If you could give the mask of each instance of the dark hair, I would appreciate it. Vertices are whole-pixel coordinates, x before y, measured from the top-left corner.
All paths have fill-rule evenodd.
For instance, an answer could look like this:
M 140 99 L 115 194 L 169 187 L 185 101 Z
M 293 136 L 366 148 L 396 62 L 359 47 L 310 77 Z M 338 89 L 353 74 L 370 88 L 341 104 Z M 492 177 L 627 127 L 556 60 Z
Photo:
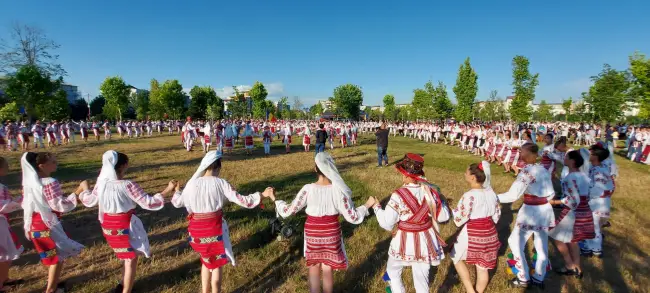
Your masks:
M 539 146 L 533 143 L 525 143 L 521 148 L 521 149 L 525 149 L 532 153 L 537 154 L 539 150 Z
M 528 139 L 532 138 L 531 137 L 531 133 L 529 131 L 525 131 L 521 134 L 525 134 Z
M 128 156 L 126 154 L 118 152 L 117 155 L 117 161 L 115 165 L 114 169 L 117 170 L 121 169 L 124 165 L 128 164 L 129 160 Z
M 474 163 L 469 166 L 469 171 L 471 175 L 475 176 L 476 179 L 478 183 L 484 183 L 486 179 L 486 176 L 484 171 L 479 168 L 479 164 L 475 163 Z
M 599 161 L 600 162 L 601 162 L 607 159 L 609 156 L 610 155 L 609 150 L 606 149 L 601 146 L 602 145 L 597 144 L 590 147 L 591 154 L 597 157 Z
M 322 129 L 324 128 L 324 124 L 320 123 L 322 124 L 319 124 L 319 128 Z
M 552 133 L 548 133 L 544 136 L 551 138 L 551 140 L 553 140 L 553 136 L 554 137 Z
M 210 171 L 217 170 L 221 169 L 222 165 L 221 158 L 219 158 L 209 166 L 206 169 L 206 171 Z
M 566 137 L 561 137 L 555 142 L 554 147 L 556 148 L 561 145 L 565 145 L 567 144 L 567 140 Z
M 51 160 L 54 155 L 52 153 L 48 152 L 42 152 L 36 153 L 32 152 L 28 152 L 26 156 L 26 159 L 31 166 L 37 171 L 39 170 L 39 169 L 38 165 L 46 163 Z
M 574 150 L 567 153 L 567 155 L 568 159 L 574 161 L 575 165 L 576 168 L 580 168 L 584 163 L 584 159 L 581 155 L 579 150 Z
M 4 157 L 0 157 L 0 168 L 8 167 L 8 162 Z

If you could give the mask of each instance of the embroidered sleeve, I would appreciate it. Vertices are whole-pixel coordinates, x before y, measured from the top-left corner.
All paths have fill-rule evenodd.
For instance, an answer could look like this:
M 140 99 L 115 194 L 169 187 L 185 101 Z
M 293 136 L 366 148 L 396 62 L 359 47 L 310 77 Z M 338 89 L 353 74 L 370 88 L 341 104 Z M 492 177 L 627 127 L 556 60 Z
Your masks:
M 524 168 L 518 175 L 516 180 L 513 183 L 511 187 L 508 192 L 504 193 L 498 195 L 499 201 L 502 203 L 510 203 L 515 201 L 521 197 L 524 193 L 530 184 L 535 180 L 529 172 L 528 168 Z
M 435 219 L 439 222 L 441 223 L 445 222 L 449 220 L 451 216 L 451 212 L 450 210 L 447 202 L 442 200 L 440 197 L 438 189 L 431 188 L 431 192 L 433 197 L 434 197 L 435 203 L 436 215 Z
M 379 226 L 388 231 L 392 231 L 394 227 L 399 221 L 400 212 L 402 209 L 400 208 L 401 204 L 401 200 L 398 194 L 393 193 L 387 205 L 387 208 L 383 209 L 379 206 L 374 207 L 374 210 Z
M 171 200 L 172 205 L 177 208 L 181 208 L 185 206 L 183 200 L 182 193 L 180 192 L 175 192 Z M 188 188 L 192 188 L 192 190 L 195 190 L 191 187 L 186 186 L 186 190 Z M 192 193 L 187 193 L 190 194 L 194 194 Z
M 356 208 L 352 199 L 348 196 L 342 196 L 340 200 L 335 203 L 338 211 L 349 223 L 355 224 L 359 224 L 363 221 L 364 217 L 368 215 L 368 209 L 363 205 Z
M 22 197 L 21 197 L 17 199 L 12 199 L 9 192 L 8 188 L 6 186 L 0 185 L 0 214 L 7 214 L 21 209 L 21 207 Z
M 224 180 L 222 184 L 222 189 L 228 201 L 232 202 L 242 207 L 246 208 L 251 209 L 259 205 L 261 198 L 261 194 L 258 192 L 245 196 L 237 192 L 234 187 Z
M 144 209 L 149 210 L 156 211 L 162 209 L 164 206 L 164 199 L 162 195 L 158 193 L 153 196 L 151 196 L 144 191 L 137 183 L 129 181 L 126 185 L 127 193 L 130 198 L 137 204 Z
M 306 205 L 308 193 L 308 185 L 305 185 L 299 192 L 297 196 L 292 200 L 291 204 L 287 204 L 284 200 L 276 200 L 275 203 L 277 213 L 283 218 L 285 218 L 297 213 L 298 212 L 303 209 Z
M 562 183 L 563 195 L 565 196 L 560 200 L 563 204 L 573 210 L 575 210 L 580 202 L 579 196 L 580 196 L 578 187 L 575 179 L 567 177 Z
M 501 214 L 501 210 L 500 203 L 498 197 L 496 197 L 495 204 L 495 212 L 492 216 L 492 219 L 495 224 L 499 222 L 498 221 L 500 218 Z
M 97 205 L 98 203 L 97 188 L 97 184 L 92 191 L 92 192 L 88 191 L 84 191 L 80 194 L 79 195 L 79 199 L 85 207 L 93 207 Z
M 66 197 L 64 196 L 58 181 L 54 180 L 54 181 L 48 184 L 43 186 L 43 195 L 48 203 L 51 209 L 58 212 L 65 213 L 70 211 L 76 208 L 77 203 L 77 199 L 76 194 L 72 193 Z
M 459 227 L 466 223 L 469 219 L 475 203 L 475 198 L 473 195 L 465 193 L 461 198 L 456 208 L 452 210 L 453 215 L 454 223 Z
M 595 198 L 606 197 L 611 190 L 608 187 L 609 179 L 604 173 L 597 171 L 592 172 L 590 187 L 590 198 Z

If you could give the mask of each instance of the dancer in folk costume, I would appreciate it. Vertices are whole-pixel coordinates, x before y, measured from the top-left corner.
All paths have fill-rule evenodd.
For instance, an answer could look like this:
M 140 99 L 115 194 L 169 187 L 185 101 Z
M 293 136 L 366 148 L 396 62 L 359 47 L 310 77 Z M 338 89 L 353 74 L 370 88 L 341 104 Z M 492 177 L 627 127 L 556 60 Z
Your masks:
M 95 121 L 93 121 L 91 128 L 92 128 L 94 136 L 95 136 L 95 140 L 98 141 L 100 140 L 99 131 L 99 124 Z
M 290 153 L 290 146 L 292 142 L 292 132 L 293 128 L 290 123 L 287 123 L 284 128 L 283 131 L 283 142 L 285 146 L 286 153 Z
M 133 128 L 134 126 L 132 121 L 128 122 L 126 122 L 125 126 L 127 134 L 127 136 L 129 139 L 133 138 Z
M 233 129 L 230 124 L 227 123 L 225 126 L 225 131 L 224 139 L 225 149 L 227 152 L 231 152 L 233 150 L 234 146 L 234 134 Z
M 65 291 L 65 284 L 59 282 L 65 259 L 79 254 L 84 246 L 70 239 L 64 231 L 59 219 L 61 214 L 72 211 L 77 206 L 77 196 L 84 191 L 88 191 L 88 183 L 83 180 L 76 191 L 68 196 L 64 196 L 58 181 L 50 176 L 57 169 L 57 162 L 55 156 L 50 153 L 36 153 L 28 152 L 21 157 L 21 164 L 23 177 L 22 181 L 24 198 L 22 203 L 25 236 L 31 240 L 39 255 L 42 264 L 49 267 L 46 293 Z
M 45 148 L 44 146 L 43 137 L 44 133 L 45 133 L 41 124 L 39 120 L 37 120 L 34 125 L 33 125 L 31 130 L 33 134 L 34 140 L 34 148 Z
M 118 121 L 115 126 L 118 132 L 119 137 L 122 139 L 124 136 L 123 122 L 122 121 Z
M 204 153 L 206 153 L 209 151 L 212 141 L 212 130 L 211 125 L 210 123 L 206 123 L 203 129 L 202 145 Z
M 150 137 L 153 135 L 153 126 L 151 121 L 147 120 L 145 124 L 147 133 L 147 136 Z
M 214 126 L 215 131 L 214 133 L 215 139 L 215 143 L 217 150 L 218 153 L 223 153 L 223 146 L 224 128 L 221 122 L 216 122 Z
M 412 267 L 413 281 L 416 293 L 429 292 L 429 273 L 430 267 L 439 265 L 444 257 L 443 249 L 446 245 L 440 235 L 437 222 L 444 222 L 449 220 L 450 212 L 445 201 L 440 192 L 438 187 L 428 182 L 424 175 L 423 167 L 424 161 L 421 156 L 409 153 L 405 155 L 404 159 L 396 164 L 396 168 L 402 175 L 403 186 L 393 192 L 385 210 L 377 204 L 374 208 L 380 227 L 392 232 L 396 224 L 398 228 L 393 234 L 388 253 L 387 273 L 390 279 L 390 285 L 392 292 L 397 293 L 405 292 L 401 276 L 404 266 Z
M 613 178 L 607 165 L 602 163 L 607 160 L 610 155 L 609 151 L 597 143 L 590 148 L 589 163 L 585 163 L 582 169 L 588 173 L 590 181 L 589 198 L 589 205 L 593 213 L 595 238 L 583 241 L 581 247 L 581 253 L 586 256 L 591 256 L 602 257 L 602 243 L 603 239 L 602 230 L 603 225 L 610 219 L 611 197 L 615 190 L 615 186 Z M 586 157 L 587 149 L 580 149 L 584 157 Z
M 513 170 L 514 170 L 515 175 L 518 175 L 519 171 L 527 164 L 522 160 L 520 158 L 520 151 L 519 149 L 521 145 L 528 143 L 534 143 L 531 137 L 531 133 L 527 131 L 523 131 L 521 135 L 522 139 L 521 139 L 514 144 L 513 145 L 513 152 L 517 152 L 513 160 L 512 169 Z
M 47 136 L 48 140 L 48 147 L 54 147 L 56 144 L 56 139 L 54 127 L 53 123 L 48 123 L 46 127 Z
M 550 172 L 552 178 L 556 178 L 555 169 L 555 162 L 552 155 L 555 151 L 555 148 L 553 142 L 553 134 L 548 133 L 543 137 L 545 145 L 540 151 L 539 155 L 541 158 L 540 162 L 544 168 Z
M 303 140 L 302 141 L 305 152 L 309 152 L 311 139 L 310 137 L 311 135 L 311 131 L 309 127 L 309 125 L 305 125 L 305 127 L 302 133 Z
M 75 124 L 70 121 L 67 121 L 66 124 L 66 128 L 68 137 L 70 142 L 75 143 L 76 143 L 75 136 Z
M 490 165 L 486 160 L 478 164 L 471 164 L 465 173 L 465 180 L 472 189 L 463 195 L 456 208 L 452 211 L 455 224 L 462 229 L 450 254 L 456 269 L 467 292 L 484 292 L 489 280 L 489 274 L 488 270 L 496 267 L 500 243 L 495 225 L 498 221 L 501 214 L 499 201 L 490 184 Z M 477 275 L 476 288 L 473 284 L 466 264 L 476 265 Z
M 102 126 L 104 131 L 105 139 L 106 140 L 111 140 L 111 127 L 107 119 L 103 124 Z
M 532 275 L 532 284 L 542 288 L 545 275 L 550 266 L 548 260 L 548 231 L 556 225 L 552 206 L 547 202 L 555 196 L 555 194 L 551 181 L 550 173 L 540 164 L 535 164 L 539 149 L 537 145 L 532 143 L 527 143 L 520 148 L 520 158 L 524 160 L 526 164 L 517 177 L 508 192 L 498 195 L 500 203 L 511 203 L 524 196 L 524 203 L 519 210 L 515 224 L 508 241 L 512 256 L 508 263 L 515 277 L 509 284 L 515 287 L 527 287 L 531 281 L 531 276 L 524 252 L 527 240 L 534 235 L 533 242 L 537 256 Z
M 189 122 L 182 127 L 181 136 L 184 146 L 188 152 L 190 152 L 192 148 L 193 144 L 193 138 L 191 134 L 191 130 L 192 126 Z
M 102 167 L 93 192 L 88 191 L 82 192 L 79 198 L 86 207 L 92 207 L 99 205 L 99 219 L 104 237 L 114 252 L 117 258 L 124 261 L 123 279 L 117 287 L 114 292 L 131 292 L 136 275 L 138 254 L 149 258 L 151 254 L 147 233 L 141 221 L 135 214 L 135 209 L 138 205 L 145 210 L 158 211 L 164 207 L 164 196 L 170 195 L 178 186 L 178 182 L 170 181 L 165 190 L 152 196 L 148 195 L 138 184 L 129 180 L 124 180 L 129 164 L 129 159 L 127 155 L 110 150 L 103 154 L 102 161 Z
M 345 270 L 348 266 L 348 261 L 341 233 L 341 226 L 338 219 L 341 214 L 347 222 L 359 225 L 368 214 L 368 209 L 377 202 L 373 197 L 369 198 L 365 205 L 355 208 L 354 203 L 351 198 L 352 192 L 342 179 L 335 165 L 333 158 L 328 153 L 322 152 L 315 155 L 315 171 L 318 175 L 318 181 L 304 186 L 290 204 L 280 200 L 276 201 L 274 195 L 269 196 L 275 203 L 277 213 L 284 218 L 295 214 L 306 207 L 307 219 L 304 228 L 304 254 L 309 271 L 309 284 L 310 292 L 321 292 L 321 271 L 323 292 L 333 292 L 333 277 L 332 270 Z
M 29 150 L 29 146 L 30 138 L 29 140 L 30 133 L 30 129 L 26 123 L 24 122 L 23 121 L 18 129 L 18 138 L 20 143 L 21 149 L 24 152 Z
M 17 236 L 11 229 L 9 222 L 9 214 L 13 212 L 21 209 L 22 197 L 12 198 L 6 185 L 0 183 L 0 292 L 4 292 L 7 287 L 18 283 L 22 280 L 9 281 L 8 277 L 10 265 L 12 261 L 18 259 L 20 255 L 24 250 L 23 246 L 19 241 Z M 9 170 L 7 160 L 0 156 L 0 177 L 3 177 L 7 175 Z
M 342 148 L 343 148 L 347 147 L 349 138 L 348 135 L 346 126 L 341 126 L 340 133 L 341 144 Z
M 84 142 L 87 142 L 88 138 L 88 125 L 85 121 L 81 121 L 78 123 L 74 122 L 79 126 L 80 130 L 80 134 Z
M 589 206 L 589 190 L 590 184 L 588 176 L 580 170 L 585 161 L 580 152 L 581 151 L 571 151 L 566 155 L 564 164 L 569 168 L 570 172 L 566 177 L 562 179 L 562 188 L 563 198 L 560 200 L 551 200 L 550 203 L 554 205 L 563 205 L 563 209 L 559 217 L 556 222 L 556 226 L 549 232 L 549 236 L 554 239 L 557 249 L 562 255 L 565 263 L 563 267 L 555 270 L 558 274 L 565 275 L 572 275 L 578 278 L 582 278 L 583 274 L 580 265 L 580 249 L 578 243 L 581 241 L 594 238 L 595 234 L 594 224 L 592 212 Z
M 353 125 L 351 125 L 350 132 L 351 139 L 352 145 L 357 145 L 358 129 L 356 124 Z
M 58 127 L 59 131 L 58 131 L 61 140 L 64 145 L 68 145 L 69 143 L 69 138 L 67 129 L 68 125 L 66 123 L 62 122 L 61 122 Z
M 266 155 L 270 155 L 270 148 L 272 141 L 273 134 L 270 130 L 268 125 L 265 124 L 264 127 L 263 133 L 262 133 L 264 149 L 264 154 Z
M 60 125 L 56 120 L 52 122 L 52 128 L 54 132 L 54 135 L 56 139 L 56 144 L 60 146 L 62 143 L 62 137 L 60 131 Z
M 246 123 L 245 128 L 243 134 L 244 138 L 244 142 L 246 153 L 246 154 L 251 155 L 254 147 L 254 141 L 253 139 L 254 133 L 249 120 L 249 122 Z
M 5 131 L 7 138 L 7 147 L 9 151 L 16 151 L 18 143 L 17 144 L 18 129 L 14 123 L 10 121 L 7 121 L 7 126 L 5 127 Z
M 261 196 L 259 192 L 246 196 L 240 194 L 225 180 L 219 177 L 221 169 L 221 154 L 215 151 L 211 151 L 206 154 L 197 170 L 188 182 L 182 193 L 175 193 L 171 201 L 174 206 L 178 208 L 185 207 L 189 214 L 188 218 L 189 222 L 188 229 L 191 248 L 200 255 L 202 292 L 221 292 L 222 274 L 221 267 L 229 262 L 234 266 L 235 260 L 231 242 L 230 242 L 228 225 L 223 216 L 223 209 L 227 202 L 232 202 L 242 207 L 252 209 L 260 204 Z M 269 187 L 262 193 L 266 198 L 273 195 L 273 189 Z
M 327 128 L 328 130 L 328 139 L 330 146 L 330 147 L 333 151 L 334 147 L 334 143 L 336 134 L 336 132 L 332 124 L 330 123 Z

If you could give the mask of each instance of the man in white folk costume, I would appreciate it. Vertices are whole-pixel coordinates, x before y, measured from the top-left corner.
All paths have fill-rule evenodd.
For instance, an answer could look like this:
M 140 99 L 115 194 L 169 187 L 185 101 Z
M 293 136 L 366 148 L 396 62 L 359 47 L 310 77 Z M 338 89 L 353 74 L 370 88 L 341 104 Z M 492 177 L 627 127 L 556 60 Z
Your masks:
M 444 257 L 443 249 L 446 245 L 440 235 L 437 222 L 444 222 L 450 219 L 450 212 L 445 201 L 440 192 L 438 187 L 428 182 L 424 175 L 423 167 L 424 161 L 421 156 L 409 153 L 405 155 L 404 159 L 396 164 L 396 168 L 402 175 L 404 185 L 393 192 L 388 203 L 387 208 L 383 209 L 377 204 L 374 209 L 379 226 L 391 232 L 397 224 L 397 229 L 393 234 L 388 253 L 387 273 L 390 279 L 390 286 L 393 293 L 399 293 L 406 292 L 402 282 L 401 275 L 403 268 L 409 265 L 412 269 L 413 279 L 416 292 L 420 293 L 429 292 L 429 273 L 430 267 L 439 265 Z
M 514 227 L 508 240 L 508 244 L 511 250 L 512 258 L 507 261 L 512 272 L 516 277 L 510 282 L 510 286 L 527 288 L 530 283 L 542 288 L 545 275 L 550 267 L 548 259 L 548 233 L 555 225 L 555 219 L 552 207 L 549 202 L 555 195 L 551 180 L 551 174 L 540 164 L 535 164 L 539 149 L 537 145 L 532 143 L 527 143 L 520 147 L 520 157 L 526 164 L 521 170 L 508 192 L 498 195 L 499 201 L 503 203 L 511 203 L 524 196 L 524 203 L 519 209 Z M 537 256 L 534 266 L 534 271 L 531 276 L 524 252 L 527 240 L 534 235 L 533 242 Z

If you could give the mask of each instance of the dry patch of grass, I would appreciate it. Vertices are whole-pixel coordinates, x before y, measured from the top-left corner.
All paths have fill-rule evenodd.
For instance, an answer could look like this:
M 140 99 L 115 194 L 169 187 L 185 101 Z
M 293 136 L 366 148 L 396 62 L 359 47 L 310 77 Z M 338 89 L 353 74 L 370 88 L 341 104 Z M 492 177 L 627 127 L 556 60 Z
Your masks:
M 605 255 L 604 259 L 584 259 L 585 277 L 582 281 L 549 273 L 546 292 L 646 292 L 650 285 L 648 260 L 650 251 L 649 226 L 650 200 L 645 189 L 650 179 L 650 168 L 619 159 L 620 173 L 613 202 L 612 228 L 606 228 Z M 230 227 L 237 265 L 225 267 L 224 292 L 307 292 L 306 269 L 302 255 L 302 235 L 280 243 L 269 233 L 267 221 L 276 215 L 271 204 L 265 201 L 267 207 L 248 210 L 228 205 L 225 215 Z M 130 155 L 129 177 L 151 193 L 159 192 L 170 179 L 188 180 L 202 158 L 201 151 L 185 152 L 176 135 L 143 139 L 77 144 L 56 149 L 60 164 L 56 177 L 62 182 L 65 190 L 69 192 L 83 179 L 95 179 L 101 166 L 101 154 L 108 149 L 114 149 Z M 200 286 L 200 262 L 187 243 L 185 211 L 169 205 L 159 212 L 137 211 L 149 233 L 153 256 L 149 259 L 140 258 L 135 292 L 197 292 Z M 315 181 L 313 153 L 303 153 L 296 142 L 292 154 L 284 154 L 283 146 L 273 145 L 272 156 L 264 157 L 259 145 L 254 156 L 248 158 L 240 151 L 225 155 L 222 176 L 243 193 L 251 193 L 272 185 L 277 189 L 278 198 L 291 200 L 303 185 Z M 107 292 L 119 281 L 121 264 L 113 255 L 102 236 L 97 219 L 97 210 L 80 207 L 63 217 L 65 229 L 78 241 L 88 247 L 81 255 L 68 261 L 63 277 L 72 287 L 72 292 Z M 348 271 L 335 273 L 336 289 L 341 292 L 383 292 L 386 284 L 380 279 L 385 271 L 390 234 L 379 227 L 372 215 L 361 225 L 343 224 L 343 234 L 350 265 Z M 425 171 L 428 178 L 441 187 L 454 206 L 460 197 L 468 189 L 461 175 L 469 164 L 481 160 L 454 147 L 428 144 L 402 138 L 391 138 L 388 157 L 392 163 L 408 152 L 423 153 L 426 162 Z M 362 146 L 332 151 L 344 178 L 352 189 L 354 202 L 359 206 L 371 195 L 385 200 L 394 189 L 400 186 L 401 179 L 392 168 L 376 168 L 376 153 L 372 138 L 361 138 Z M 24 278 L 28 282 L 14 292 L 43 292 L 46 274 L 31 244 L 20 236 L 27 250 L 11 269 L 11 276 Z M 507 288 L 506 281 L 511 278 L 506 272 L 507 239 L 520 202 L 511 206 L 504 206 L 502 218 L 498 226 L 502 247 L 499 262 L 488 288 L 488 292 L 520 292 Z M 430 278 L 433 292 L 464 292 L 450 260 L 444 260 L 441 266 L 432 268 Z M 11 174 L 4 180 L 16 195 L 20 187 L 19 153 L 5 154 L 11 164 Z M 493 187 L 498 193 L 507 190 L 514 178 L 493 167 Z M 15 213 L 11 225 L 22 236 L 22 213 Z M 304 223 L 304 212 L 286 221 L 301 230 Z M 447 239 L 457 230 L 454 224 L 441 225 L 442 236 Z M 562 264 L 561 257 L 550 247 L 551 263 Z M 413 284 L 408 268 L 403 275 L 407 285 Z

